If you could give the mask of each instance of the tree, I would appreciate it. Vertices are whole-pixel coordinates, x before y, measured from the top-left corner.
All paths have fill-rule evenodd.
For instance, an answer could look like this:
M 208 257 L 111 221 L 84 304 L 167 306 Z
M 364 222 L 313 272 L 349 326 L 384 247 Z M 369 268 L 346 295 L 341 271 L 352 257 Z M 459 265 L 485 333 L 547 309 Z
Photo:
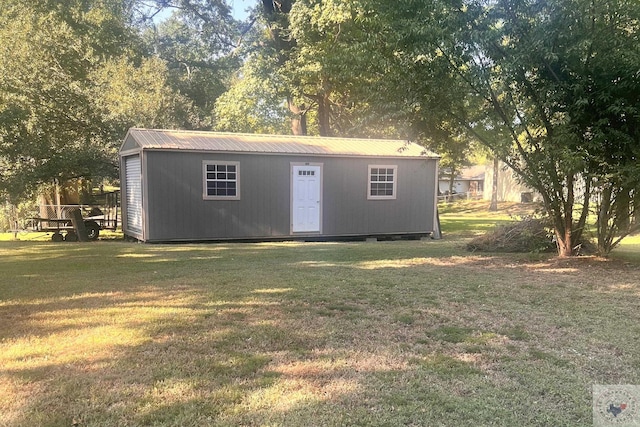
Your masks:
M 86 83 L 88 72 L 98 64 L 101 57 L 113 56 L 121 48 L 117 43 L 127 43 L 128 31 L 115 13 L 116 6 L 105 1 L 89 5 L 78 2 L 59 2 L 51 1 L 39 3 L 3 0 L 0 6 L 3 11 L 0 21 L 0 154 L 3 166 L 0 182 L 1 189 L 15 198 L 33 191 L 38 184 L 52 180 L 91 175 L 95 173 L 113 174 L 115 170 L 106 150 L 105 133 L 100 125 L 100 113 L 95 107 L 90 89 Z
M 260 10 L 260 15 L 264 24 L 264 29 L 260 28 L 259 33 L 264 36 L 264 41 L 257 41 L 263 46 L 267 48 L 265 50 L 275 62 L 278 71 L 286 64 L 290 57 L 292 49 L 295 45 L 295 41 L 289 36 L 289 15 L 295 0 L 285 0 L 281 1 L 269 0 L 263 0 Z M 308 110 L 301 100 L 295 99 L 295 91 L 288 83 L 285 88 L 279 88 L 282 92 L 282 96 L 286 99 L 287 107 L 290 113 L 291 131 L 294 135 L 307 135 L 307 114 Z M 271 80 L 270 76 L 263 73 L 267 82 Z M 261 61 L 265 63 L 270 61 Z
M 522 2 L 503 0 L 491 2 L 460 2 L 434 1 L 427 5 L 406 0 L 390 4 L 378 1 L 371 4 L 386 29 L 387 45 L 393 46 L 394 71 L 405 74 L 402 80 L 410 83 L 412 95 L 398 91 L 403 103 L 421 111 L 432 129 L 448 121 L 456 123 L 474 137 L 491 148 L 495 155 L 512 168 L 524 182 L 542 195 L 545 208 L 553 222 L 560 256 L 573 255 L 582 237 L 589 211 L 591 190 L 603 176 L 602 163 L 624 175 L 628 183 L 637 173 L 637 153 L 630 148 L 637 145 L 634 127 L 638 104 L 636 97 L 613 90 L 617 81 L 625 82 L 627 92 L 637 93 L 638 45 L 638 3 L 626 1 L 555 0 Z M 604 71 L 605 64 L 621 56 L 628 58 L 626 72 L 616 69 Z M 622 161 L 621 151 L 617 148 L 603 151 L 603 147 L 619 147 L 624 140 L 629 161 Z M 600 106 L 605 99 L 614 107 L 602 109 L 607 113 L 594 113 L 592 106 Z M 509 136 L 501 139 L 490 138 L 497 133 Z M 381 91 L 388 96 L 394 94 L 390 89 Z M 586 111 L 596 115 L 588 118 Z
M 95 104 L 102 113 L 101 121 L 104 126 L 110 126 L 115 141 L 119 141 L 130 127 L 179 128 L 190 122 L 194 114 L 192 101 L 185 96 L 175 92 L 169 86 L 169 73 L 166 63 L 158 57 L 142 58 L 136 60 L 126 57 L 118 57 L 104 62 L 89 75 Z
M 277 69 L 273 60 L 262 52 L 249 54 L 240 70 L 232 81 L 230 89 L 216 100 L 215 111 L 215 130 L 247 133 L 282 134 L 288 133 L 289 113 L 280 89 L 283 85 L 277 81 Z
M 359 89 L 350 91 L 351 102 L 359 107 L 359 113 L 363 113 L 368 127 L 374 127 L 382 120 L 392 122 L 395 128 L 395 136 L 413 140 L 442 155 L 440 166 L 450 173 L 452 187 L 454 177 L 468 164 L 475 150 L 474 140 L 451 112 L 463 107 L 469 111 L 480 106 L 478 101 L 467 95 L 468 89 L 455 75 L 447 58 L 436 51 L 429 51 L 429 44 L 433 45 L 440 35 L 447 33 L 440 23 L 447 21 L 450 10 L 444 3 L 434 2 L 415 3 L 409 2 L 385 2 L 375 1 L 359 1 L 359 13 L 351 16 L 357 24 L 351 25 L 359 30 L 350 33 L 348 54 L 339 58 L 345 73 L 336 72 L 335 80 L 348 79 Z
M 257 42 L 267 46 L 266 52 L 275 60 L 278 88 L 290 111 L 292 132 L 296 134 L 306 133 L 307 129 L 311 132 L 326 136 L 336 135 L 378 135 L 389 130 L 388 122 L 371 130 L 361 121 L 369 111 L 364 92 L 369 90 L 365 81 L 368 76 L 365 72 L 371 64 L 377 62 L 375 49 L 363 49 L 365 40 L 373 41 L 367 22 L 368 12 L 360 1 L 329 0 L 298 0 L 279 2 L 265 1 L 261 10 L 265 29 L 263 38 Z M 313 126 L 309 125 L 310 117 L 313 121 Z
M 493 157 L 492 177 L 491 202 L 488 210 L 494 212 L 498 210 L 498 192 L 499 184 L 498 186 L 499 173 L 498 168 L 499 170 L 499 158 L 496 156 Z
M 567 36 L 567 43 L 582 43 L 584 47 L 571 49 L 565 61 L 579 65 L 584 77 L 567 90 L 564 101 L 568 107 L 567 112 L 571 116 L 573 129 L 581 138 L 581 145 L 575 148 L 585 153 L 586 163 L 585 180 L 590 181 L 597 214 L 596 231 L 599 252 L 606 255 L 628 234 L 639 228 L 636 219 L 640 202 L 640 167 L 638 160 L 640 153 L 640 68 L 640 6 L 637 1 L 611 0 L 607 2 L 594 2 L 589 14 L 577 14 L 573 11 L 566 11 L 570 15 L 564 18 L 571 23 L 575 32 Z
M 211 129 L 214 125 L 212 116 L 216 99 L 229 88 L 232 77 L 241 64 L 241 57 L 238 49 L 242 37 L 241 24 L 235 21 L 226 2 L 217 0 L 181 0 L 167 1 L 163 0 L 150 2 L 150 7 L 144 12 L 143 17 L 148 27 L 145 33 L 145 40 L 151 49 L 151 53 L 166 61 L 169 72 L 167 76 L 168 82 L 172 89 L 191 100 L 194 107 L 189 121 L 183 123 L 180 127 L 204 129 Z M 172 13 L 167 19 L 157 23 L 152 18 L 162 11 Z
M 273 129 L 273 119 L 279 120 L 285 103 L 292 133 L 368 137 L 409 138 L 413 133 L 408 126 L 397 126 L 402 118 L 393 111 L 378 112 L 371 101 L 376 95 L 374 88 L 385 73 L 385 57 L 375 48 L 379 43 L 377 32 L 372 26 L 376 24 L 362 2 L 339 0 L 324 1 L 314 0 L 300 0 L 280 2 L 263 1 L 257 12 L 258 19 L 254 21 L 252 31 L 244 35 L 246 61 L 234 81 L 232 89 L 220 98 L 216 110 L 219 129 Z M 265 118 L 271 123 L 266 126 Z
M 599 217 L 608 216 L 603 209 L 612 204 L 617 212 L 629 210 L 629 201 L 619 196 L 637 189 L 639 171 L 637 160 L 638 136 L 636 126 L 640 105 L 640 81 L 630 73 L 640 67 L 638 43 L 638 3 L 613 0 L 604 2 L 558 0 L 545 2 L 521 3 L 500 0 L 484 17 L 483 33 L 476 36 L 476 46 L 481 46 L 483 55 L 472 62 L 475 82 L 485 83 L 479 91 L 491 107 L 494 120 L 511 134 L 512 144 L 496 147 L 500 157 L 516 171 L 523 181 L 541 193 L 546 209 L 553 221 L 560 255 L 572 255 L 582 239 L 594 188 L 600 189 Z M 607 228 L 616 235 L 611 226 L 618 227 L 614 221 Z M 601 245 L 603 252 L 610 250 Z
M 3 13 L 0 20 L 0 193 L 14 201 L 28 196 L 44 183 L 61 182 L 74 178 L 117 177 L 117 148 L 128 126 L 163 126 L 173 123 L 177 114 L 190 107 L 166 87 L 166 69 L 161 61 L 145 59 L 141 53 L 141 41 L 129 23 L 130 11 L 123 9 L 121 1 L 93 0 L 28 2 L 23 0 L 0 0 Z

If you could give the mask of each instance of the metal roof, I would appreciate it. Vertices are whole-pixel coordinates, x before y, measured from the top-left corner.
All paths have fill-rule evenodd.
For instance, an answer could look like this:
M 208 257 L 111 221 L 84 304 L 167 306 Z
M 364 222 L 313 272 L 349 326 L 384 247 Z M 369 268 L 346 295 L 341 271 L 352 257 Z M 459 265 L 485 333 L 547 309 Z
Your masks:
M 485 179 L 485 173 L 486 165 L 475 165 L 468 167 L 462 168 L 458 175 L 456 175 L 455 180 L 462 181 L 479 181 Z M 441 180 L 449 180 L 451 171 L 450 168 L 440 169 Z
M 440 158 L 436 154 L 427 150 L 423 147 L 411 142 L 399 140 L 367 139 L 278 135 L 243 134 L 194 131 L 170 130 L 160 130 L 131 128 L 128 133 L 122 146 L 132 139 L 142 149 L 204 151 L 238 152 L 294 155 L 363 156 L 417 158 Z

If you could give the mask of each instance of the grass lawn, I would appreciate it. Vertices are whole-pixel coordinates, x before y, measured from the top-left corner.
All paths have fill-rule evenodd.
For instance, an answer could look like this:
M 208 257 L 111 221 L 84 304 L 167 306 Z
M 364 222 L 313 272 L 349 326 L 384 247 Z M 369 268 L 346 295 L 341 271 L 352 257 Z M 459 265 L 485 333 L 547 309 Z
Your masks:
M 464 211 L 443 213 L 444 240 L 365 243 L 292 243 L 145 245 L 112 240 L 87 243 L 53 243 L 38 241 L 0 241 L 0 426 L 400 426 L 589 426 L 592 421 L 592 385 L 597 384 L 640 384 L 640 239 L 631 239 L 609 259 L 589 257 L 565 260 L 542 255 L 470 254 L 464 251 L 465 238 L 479 225 L 464 225 Z M 472 217 L 485 224 L 509 218 L 504 216 Z

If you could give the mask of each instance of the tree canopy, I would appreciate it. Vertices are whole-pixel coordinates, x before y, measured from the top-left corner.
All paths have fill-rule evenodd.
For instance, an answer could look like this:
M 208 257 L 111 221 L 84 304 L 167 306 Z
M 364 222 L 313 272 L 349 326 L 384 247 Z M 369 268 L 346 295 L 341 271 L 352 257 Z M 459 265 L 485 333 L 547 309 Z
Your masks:
M 382 50 L 386 51 L 391 79 L 380 80 L 376 87 L 383 99 L 378 102 L 383 112 L 390 104 L 406 115 L 413 128 L 427 137 L 442 141 L 464 133 L 486 145 L 518 174 L 521 180 L 540 193 L 546 210 L 553 220 L 560 254 L 570 256 L 577 248 L 585 228 L 592 201 L 597 201 L 603 229 L 618 237 L 630 231 L 629 221 L 638 189 L 638 147 L 637 121 L 640 116 L 639 46 L 639 3 L 621 0 L 473 1 L 447 1 L 415 2 L 407 0 L 390 3 L 372 0 L 368 6 L 385 35 Z M 613 239 L 601 243 L 603 252 L 610 250 Z
M 56 178 L 62 179 L 94 173 L 106 173 L 114 167 L 109 152 L 111 146 L 106 130 L 102 126 L 102 112 L 94 103 L 90 75 L 97 70 L 104 61 L 115 57 L 124 49 L 133 48 L 125 27 L 114 9 L 115 3 L 102 2 L 89 5 L 78 2 L 44 2 L 40 3 L 1 0 L 0 5 L 3 11 L 0 21 L 0 157 L 2 164 L 0 187 L 3 191 L 15 196 L 27 193 L 38 184 Z
M 215 16 L 214 9 L 181 8 L 185 23 L 174 31 L 168 21 L 163 37 L 178 34 L 184 29 L 202 32 L 196 38 L 192 33 L 179 43 L 174 41 L 171 49 L 147 43 L 143 36 L 147 26 L 139 26 L 142 3 L 113 0 L 50 0 L 39 2 L 20 0 L 0 0 L 0 93 L 0 194 L 15 200 L 28 196 L 40 186 L 55 180 L 60 182 L 79 177 L 117 177 L 117 149 L 127 129 L 133 126 L 158 127 L 196 127 L 211 126 L 210 118 L 215 98 L 227 89 L 219 80 L 220 70 L 211 71 L 229 52 L 228 39 L 221 40 L 202 22 L 189 26 L 196 18 Z M 185 69 L 187 77 L 174 70 Z M 164 55 L 148 52 L 155 48 Z M 227 7 L 224 16 L 231 22 Z M 207 47 L 193 48 L 198 43 Z M 183 2 L 191 7 L 194 2 Z

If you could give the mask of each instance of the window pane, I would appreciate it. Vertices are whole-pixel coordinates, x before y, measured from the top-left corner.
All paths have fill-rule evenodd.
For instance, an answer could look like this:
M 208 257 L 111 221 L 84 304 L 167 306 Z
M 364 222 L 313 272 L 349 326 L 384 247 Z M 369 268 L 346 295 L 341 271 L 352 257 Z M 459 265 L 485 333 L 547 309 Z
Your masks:
M 395 176 L 397 168 L 396 166 L 373 167 L 369 166 L 369 197 L 374 198 L 385 198 L 383 199 L 395 198 L 394 186 L 396 181 Z
M 205 195 L 212 197 L 236 197 L 238 193 L 237 178 L 238 180 L 238 166 L 233 164 L 215 163 L 210 164 L 205 164 Z

